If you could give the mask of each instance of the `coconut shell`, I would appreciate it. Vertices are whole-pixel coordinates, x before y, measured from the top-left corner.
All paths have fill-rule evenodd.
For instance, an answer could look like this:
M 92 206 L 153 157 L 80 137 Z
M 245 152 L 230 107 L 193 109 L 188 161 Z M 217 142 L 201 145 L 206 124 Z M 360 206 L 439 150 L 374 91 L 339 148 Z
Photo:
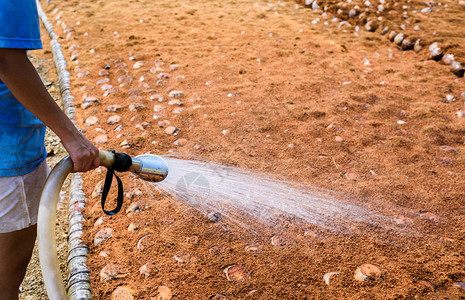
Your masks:
M 132 289 L 126 286 L 120 286 L 116 288 L 112 294 L 111 299 L 114 300 L 132 300 L 134 299 L 133 294 L 134 293 Z
M 378 29 L 379 25 L 380 24 L 374 21 L 368 21 L 365 25 L 365 29 L 370 32 L 374 32 Z
M 438 46 L 437 42 L 433 42 L 429 47 L 430 55 L 430 59 L 432 59 L 436 61 L 440 61 L 442 59 L 443 55 L 444 54 L 442 49 Z
M 461 63 L 456 61 L 453 61 L 451 65 L 451 72 L 455 75 L 459 77 L 464 77 L 465 71 L 465 69 L 463 68 Z
M 414 48 L 415 42 L 414 40 L 408 37 L 404 39 L 401 44 L 401 49 L 404 50 L 412 50 Z
M 397 32 L 393 30 L 393 31 L 390 32 L 388 36 L 388 39 L 392 42 L 393 42 L 398 33 Z
M 399 33 L 395 36 L 394 41 L 394 43 L 399 46 L 401 46 L 401 45 L 403 41 L 406 37 L 403 33 Z
M 228 280 L 237 283 L 242 283 L 250 279 L 250 274 L 241 266 L 237 265 L 234 265 L 227 267 L 224 271 Z
M 359 267 L 356 270 L 354 275 L 354 279 L 358 281 L 363 281 L 374 280 L 381 277 L 381 272 L 379 268 L 371 264 L 364 264 Z
M 330 285 L 330 281 L 332 276 L 336 275 L 340 275 L 340 273 L 336 272 L 328 272 L 330 273 L 326 273 L 323 277 L 324 280 L 327 285 Z
M 417 39 L 414 44 L 414 50 L 417 54 L 418 53 L 423 49 L 424 45 L 421 39 Z
M 452 54 L 446 54 L 442 57 L 441 62 L 442 64 L 447 65 L 451 65 L 454 60 L 454 55 Z

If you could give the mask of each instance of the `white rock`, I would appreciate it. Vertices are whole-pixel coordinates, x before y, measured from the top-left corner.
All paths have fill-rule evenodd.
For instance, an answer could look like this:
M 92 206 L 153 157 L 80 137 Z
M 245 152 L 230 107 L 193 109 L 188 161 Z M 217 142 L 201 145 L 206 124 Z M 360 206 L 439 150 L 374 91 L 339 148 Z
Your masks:
M 423 8 L 421 11 L 421 13 L 431 13 L 432 12 L 432 8 L 430 7 L 425 7 L 427 8 Z
M 96 246 L 108 239 L 112 238 L 113 234 L 113 229 L 108 227 L 102 229 L 98 232 L 97 233 L 94 238 L 94 245 Z
M 147 64 L 143 61 L 139 61 L 137 62 L 133 65 L 134 70 L 135 69 L 137 69 L 142 67 L 146 65 Z
M 122 119 L 121 116 L 117 115 L 113 115 L 108 118 L 107 123 L 111 125 L 114 124 L 119 123 L 121 120 Z
M 184 104 L 180 101 L 181 100 L 175 99 L 170 101 L 169 100 L 168 105 L 180 105 L 180 106 Z
M 95 105 L 99 105 L 100 103 L 100 101 L 95 97 L 85 97 L 83 103 L 81 105 L 82 108 L 85 109 L 86 109 L 91 106 Z
M 98 120 L 98 118 L 94 116 L 92 116 L 88 117 L 85 121 L 85 124 L 88 126 L 92 126 L 97 124 Z
M 447 103 L 453 102 L 457 100 L 455 96 L 453 95 L 448 94 L 447 96 L 446 94 L 446 102 L 449 102 Z
M 169 94 L 169 97 L 175 98 L 179 98 L 184 96 L 184 93 L 182 91 L 178 91 L 174 90 L 175 91 L 171 91 Z
M 129 105 L 129 110 L 132 111 L 139 111 L 144 109 L 145 107 L 146 106 L 141 103 L 133 103 Z
M 355 17 L 357 15 L 357 11 L 355 9 L 351 9 L 348 14 L 348 17 L 351 18 Z
M 167 73 L 159 73 L 157 76 L 158 79 L 167 79 L 171 77 L 171 75 Z
M 90 72 L 88 71 L 80 71 L 82 72 L 78 72 L 77 77 L 80 78 L 90 75 Z
M 112 105 L 108 106 L 105 110 L 105 111 L 110 112 L 116 112 L 121 110 L 122 108 L 122 106 L 120 105 Z
M 102 135 L 99 135 L 94 138 L 94 142 L 97 144 L 103 144 L 108 142 L 108 136 L 104 134 L 100 134 Z
M 109 84 L 103 84 L 101 87 L 101 89 L 105 91 L 109 90 L 113 88 L 113 86 Z

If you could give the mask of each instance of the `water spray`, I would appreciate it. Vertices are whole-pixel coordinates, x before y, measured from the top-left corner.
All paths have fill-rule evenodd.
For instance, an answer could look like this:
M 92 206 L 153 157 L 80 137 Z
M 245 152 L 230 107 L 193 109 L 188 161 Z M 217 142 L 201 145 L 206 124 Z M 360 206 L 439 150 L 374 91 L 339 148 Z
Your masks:
M 56 247 L 55 228 L 57 203 L 61 188 L 66 178 L 73 168 L 73 162 L 68 155 L 56 165 L 51 172 L 45 184 L 40 201 L 38 219 L 38 240 L 39 258 L 45 286 L 50 300 L 61 300 L 68 299 L 67 293 L 63 283 L 58 261 Z M 100 151 L 100 165 L 108 168 L 107 177 L 115 171 L 122 172 L 129 171 L 144 180 L 151 182 L 159 182 L 165 179 L 168 174 L 168 168 L 166 163 L 163 158 L 155 155 L 147 154 L 140 155 L 133 158 L 125 154 L 108 151 Z

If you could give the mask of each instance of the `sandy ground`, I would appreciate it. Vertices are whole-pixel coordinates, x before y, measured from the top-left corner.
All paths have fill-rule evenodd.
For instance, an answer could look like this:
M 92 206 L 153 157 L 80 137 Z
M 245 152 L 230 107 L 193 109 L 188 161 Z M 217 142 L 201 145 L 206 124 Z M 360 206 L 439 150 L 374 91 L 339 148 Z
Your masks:
M 378 32 L 355 31 L 355 26 L 347 28 L 321 12 L 297 8 L 293 1 L 156 1 L 84 1 L 53 1 L 44 6 L 60 34 L 72 75 L 73 89 L 77 104 L 97 98 L 99 103 L 77 109 L 77 122 L 102 149 L 113 149 L 133 155 L 147 152 L 192 154 L 218 163 L 270 173 L 291 180 L 340 192 L 351 196 L 354 201 L 386 215 L 399 230 L 387 231 L 372 224 L 357 230 L 326 231 L 289 218 L 260 236 L 248 236 L 245 231 L 230 228 L 226 219 L 215 224 L 186 208 L 174 198 L 149 193 L 129 175 L 122 175 L 129 196 L 120 215 L 104 218 L 103 224 L 93 225 L 102 216 L 98 198 L 91 195 L 97 182 L 105 178 L 102 170 L 91 172 L 83 177 L 90 205 L 87 211 L 87 241 L 91 248 L 90 264 L 95 299 L 109 299 L 117 287 L 125 286 L 135 299 L 164 299 L 159 293 L 168 288 L 174 299 L 206 299 L 220 294 L 230 299 L 399 299 L 464 298 L 465 291 L 454 283 L 465 281 L 464 262 L 463 138 L 465 82 L 450 73 L 449 67 L 428 59 L 428 51 L 402 51 Z M 382 16 L 400 28 L 402 20 L 409 20 L 406 33 L 419 23 L 419 35 L 448 44 L 444 48 L 463 60 L 464 8 L 455 1 L 446 1 L 429 13 L 412 12 L 427 6 L 417 1 L 397 1 L 401 6 Z M 363 282 L 354 280 L 354 272 L 361 264 L 371 264 L 379 268 L 382 276 Z M 119 265 L 120 278 L 105 280 L 100 279 L 101 269 L 114 262 Z M 228 281 L 223 270 L 230 265 L 241 265 L 246 272 L 239 271 L 243 282 Z M 123 213 L 132 201 L 144 201 L 150 207 L 132 217 Z M 103 228 L 113 228 L 113 237 L 96 246 L 92 245 L 94 236 Z M 147 234 L 153 235 L 143 250 L 136 249 L 137 242 Z M 339 272 L 327 286 L 322 278 L 327 272 Z M 145 277 L 139 269 L 148 262 L 153 264 Z M 122 105 L 118 112 L 106 112 L 108 105 Z M 412 19 L 398 17 L 404 5 Z M 337 3 L 328 1 L 328 10 L 337 13 Z M 253 242 L 262 252 L 244 251 Z M 271 244 L 270 240 L 276 233 L 284 242 Z M 179 99 L 169 97 L 174 91 L 183 91 Z M 131 222 L 138 226 L 138 230 L 128 231 Z M 173 135 L 169 126 L 176 126 L 178 135 Z

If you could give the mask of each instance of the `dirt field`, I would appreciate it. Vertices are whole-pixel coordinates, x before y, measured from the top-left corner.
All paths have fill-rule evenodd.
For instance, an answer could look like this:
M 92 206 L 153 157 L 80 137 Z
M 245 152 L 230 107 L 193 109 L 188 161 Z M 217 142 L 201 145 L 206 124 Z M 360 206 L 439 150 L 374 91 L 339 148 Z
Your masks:
M 294 1 L 179 1 L 175 0 L 145 1 L 62 1 L 54 0 L 43 6 L 60 36 L 72 75 L 73 93 L 78 106 L 76 119 L 88 138 L 100 143 L 100 149 L 113 149 L 133 155 L 149 152 L 157 154 L 178 153 L 193 155 L 222 164 L 271 173 L 286 179 L 344 193 L 365 206 L 390 216 L 403 233 L 367 226 L 361 233 L 348 230 L 330 231 L 288 221 L 260 236 L 251 237 L 240 230 L 231 230 L 226 219 L 214 224 L 200 215 L 191 214 L 176 198 L 151 195 L 129 175 L 122 176 L 128 194 L 122 212 L 98 225 L 93 224 L 103 215 L 98 198 L 91 195 L 97 183 L 105 178 L 101 169 L 83 176 L 90 206 L 87 211 L 87 242 L 91 247 L 90 265 L 95 299 L 109 299 L 118 286 L 128 287 L 135 299 L 176 299 L 221 299 L 220 295 L 230 299 L 465 299 L 465 290 L 454 283 L 465 281 L 464 233 L 465 209 L 463 174 L 465 169 L 464 120 L 465 82 L 450 72 L 450 67 L 429 59 L 429 51 L 402 51 L 380 33 L 385 25 L 398 30 L 404 24 L 406 34 L 414 33 L 426 41 L 439 41 L 442 48 L 464 64 L 465 7 L 457 1 L 431 2 L 435 5 L 430 13 L 419 12 L 427 6 L 421 1 L 389 1 L 383 14 L 367 10 L 365 19 L 349 20 L 354 26 L 341 25 L 342 15 L 336 22 L 329 13 L 338 14 L 337 1 L 326 1 L 327 11 L 298 8 Z M 371 264 L 380 269 L 381 276 L 362 282 L 354 280 L 354 273 L 361 264 Z M 119 264 L 121 278 L 101 281 L 100 270 L 110 263 Z M 230 265 L 241 265 L 247 273 L 240 273 L 243 282 L 228 281 L 223 270 Z M 357 23 L 362 29 L 369 16 L 379 21 L 381 27 L 375 32 L 355 31 Z M 144 201 L 150 208 L 131 216 L 124 215 L 131 202 Z M 94 247 L 94 236 L 103 228 L 113 228 L 113 237 Z M 147 234 L 153 235 L 143 250 L 136 249 L 137 242 Z M 269 242 L 276 233 L 286 242 L 276 246 Z M 327 285 L 322 277 L 329 272 L 338 272 Z M 257 252 L 243 250 L 252 243 L 262 250 Z M 117 112 L 107 112 L 108 105 L 121 105 Z M 139 269 L 150 262 L 147 278 Z M 171 290 L 162 298 L 160 286 Z M 134 231 L 127 230 L 131 222 L 139 228 Z M 178 128 L 175 136 L 169 126 Z M 351 1 L 361 7 L 363 1 Z

